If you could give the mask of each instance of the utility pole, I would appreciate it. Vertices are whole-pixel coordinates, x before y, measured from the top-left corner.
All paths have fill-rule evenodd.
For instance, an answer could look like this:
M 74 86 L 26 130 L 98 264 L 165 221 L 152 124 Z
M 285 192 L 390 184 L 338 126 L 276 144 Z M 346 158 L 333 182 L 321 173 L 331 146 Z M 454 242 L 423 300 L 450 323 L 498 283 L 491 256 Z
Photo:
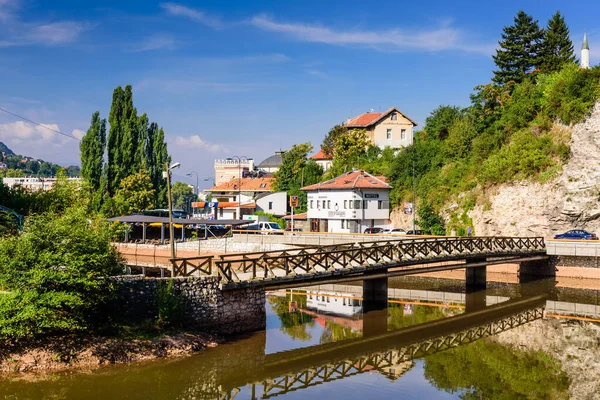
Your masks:
M 415 159 L 416 149 L 414 149 L 412 164 L 412 168 L 413 198 L 412 210 L 413 218 L 413 234 L 416 233 L 416 225 L 415 221 L 416 217 L 416 195 L 415 174 Z
M 165 165 L 165 176 L 167 180 L 168 194 L 169 221 L 169 235 L 171 255 L 171 261 L 173 262 L 172 277 L 176 276 L 175 275 L 175 265 L 173 261 L 176 256 L 174 237 L 173 214 L 171 183 L 170 174 L 171 176 L 171 170 L 179 167 L 181 163 L 174 163 L 170 167 L 168 161 Z

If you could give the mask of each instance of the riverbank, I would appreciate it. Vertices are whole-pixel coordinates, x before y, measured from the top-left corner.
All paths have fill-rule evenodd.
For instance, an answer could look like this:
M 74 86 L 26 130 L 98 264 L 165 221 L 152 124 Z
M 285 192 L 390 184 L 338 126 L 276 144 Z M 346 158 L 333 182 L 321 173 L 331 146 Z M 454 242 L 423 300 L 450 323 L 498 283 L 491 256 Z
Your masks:
M 112 364 L 129 363 L 144 361 L 162 358 L 171 358 L 187 356 L 207 348 L 216 346 L 224 340 L 220 336 L 199 332 L 181 332 L 172 334 L 166 334 L 151 338 L 125 338 L 94 336 L 78 336 L 74 335 L 48 338 L 20 346 L 6 346 L 0 347 L 0 374 L 57 372 L 73 369 L 92 369 Z

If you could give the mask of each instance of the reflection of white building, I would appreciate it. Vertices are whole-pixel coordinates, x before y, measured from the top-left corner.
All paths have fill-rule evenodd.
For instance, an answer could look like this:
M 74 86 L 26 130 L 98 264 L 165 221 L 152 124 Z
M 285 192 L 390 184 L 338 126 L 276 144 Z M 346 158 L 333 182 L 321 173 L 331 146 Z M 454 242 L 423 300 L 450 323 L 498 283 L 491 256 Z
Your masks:
M 362 309 L 362 301 L 346 293 L 322 291 L 312 291 L 308 290 L 306 295 L 307 297 L 307 308 L 318 312 L 350 317 L 361 313 Z

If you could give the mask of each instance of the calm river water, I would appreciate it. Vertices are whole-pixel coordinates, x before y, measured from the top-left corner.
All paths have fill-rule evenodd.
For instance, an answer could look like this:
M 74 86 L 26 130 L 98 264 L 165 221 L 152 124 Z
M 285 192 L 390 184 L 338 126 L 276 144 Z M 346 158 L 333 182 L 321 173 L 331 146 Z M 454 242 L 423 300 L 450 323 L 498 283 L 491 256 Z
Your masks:
M 463 281 L 408 277 L 390 279 L 388 309 L 362 314 L 361 284 L 332 285 L 272 293 L 267 300 L 267 330 L 217 346 L 187 358 L 102 368 L 92 371 L 0 380 L 0 399 L 243 399 L 279 397 L 290 399 L 341 399 L 418 398 L 422 399 L 453 398 L 596 398 L 598 392 L 600 349 L 600 296 L 598 291 L 556 287 L 548 281 L 523 285 L 488 283 L 487 291 L 466 295 Z

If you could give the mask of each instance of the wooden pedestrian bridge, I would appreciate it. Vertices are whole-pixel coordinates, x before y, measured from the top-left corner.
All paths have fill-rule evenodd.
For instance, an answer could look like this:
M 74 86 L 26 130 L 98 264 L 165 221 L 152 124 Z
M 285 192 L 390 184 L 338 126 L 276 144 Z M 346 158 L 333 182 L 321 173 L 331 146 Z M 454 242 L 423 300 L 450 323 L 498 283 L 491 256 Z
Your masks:
M 202 256 L 171 259 L 174 276 L 204 276 L 217 275 L 221 277 L 223 290 L 233 290 L 253 286 L 261 287 L 266 290 L 297 287 L 326 282 L 333 283 L 365 279 L 386 279 L 393 276 L 467 268 L 467 283 L 481 281 L 485 284 L 485 267 L 492 264 L 513 263 L 529 264 L 528 271 L 534 273 L 548 271 L 544 264 L 547 259 L 545 243 L 543 237 L 426 237 L 428 238 L 390 239 L 368 242 L 306 247 L 280 251 L 226 254 L 217 256 Z

